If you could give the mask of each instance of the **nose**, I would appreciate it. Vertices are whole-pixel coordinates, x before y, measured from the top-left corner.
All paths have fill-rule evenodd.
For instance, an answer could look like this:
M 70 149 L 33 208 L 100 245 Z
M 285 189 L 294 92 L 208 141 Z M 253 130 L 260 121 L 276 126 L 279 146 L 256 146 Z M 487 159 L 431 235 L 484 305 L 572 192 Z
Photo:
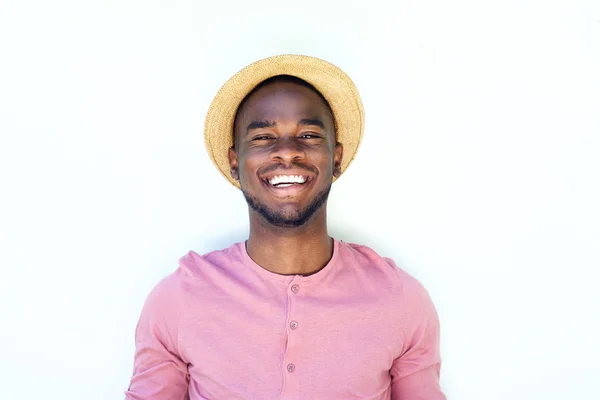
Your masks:
M 293 137 L 289 135 L 285 135 L 278 138 L 276 143 L 271 152 L 270 155 L 272 159 L 282 161 L 286 163 L 289 163 L 305 158 L 305 153 L 301 146 L 301 143 Z

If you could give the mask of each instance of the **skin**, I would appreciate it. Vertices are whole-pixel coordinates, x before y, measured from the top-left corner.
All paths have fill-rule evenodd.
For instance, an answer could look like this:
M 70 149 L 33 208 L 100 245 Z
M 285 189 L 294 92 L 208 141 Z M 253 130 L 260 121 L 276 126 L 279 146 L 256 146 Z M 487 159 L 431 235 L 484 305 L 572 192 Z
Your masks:
M 310 275 L 322 269 L 331 259 L 333 251 L 333 241 L 327 232 L 326 199 L 333 177 L 341 174 L 340 165 L 343 153 L 342 145 L 336 142 L 334 123 L 331 113 L 321 98 L 311 89 L 289 82 L 276 82 L 261 88 L 250 96 L 239 113 L 234 129 L 234 146 L 229 151 L 229 159 L 232 177 L 240 182 L 241 187 L 247 200 L 263 207 L 279 217 L 279 223 L 273 223 L 249 204 L 250 235 L 246 245 L 249 256 L 259 265 L 269 271 L 285 275 Z M 307 183 L 283 190 L 274 188 L 264 180 L 278 174 L 289 175 L 307 175 L 310 179 Z M 324 202 L 310 217 L 298 225 L 298 217 L 320 197 Z

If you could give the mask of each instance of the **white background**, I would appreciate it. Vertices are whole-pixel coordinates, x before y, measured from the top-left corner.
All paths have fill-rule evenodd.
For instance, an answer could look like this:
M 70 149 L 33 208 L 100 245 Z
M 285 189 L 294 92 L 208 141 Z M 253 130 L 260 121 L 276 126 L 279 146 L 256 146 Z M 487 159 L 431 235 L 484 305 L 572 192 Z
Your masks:
M 330 233 L 339 239 L 367 244 L 421 280 L 437 305 L 442 325 L 442 385 L 451 400 L 599 400 L 600 274 L 600 4 L 596 1 L 503 0 L 309 1 L 13 1 L 0 2 L 0 399 L 108 400 L 122 398 L 132 370 L 135 325 L 145 297 L 160 278 L 177 268 L 177 259 L 189 250 L 207 252 L 247 238 L 247 210 L 242 196 L 215 171 L 204 149 L 202 131 L 206 109 L 223 81 L 254 60 L 281 53 L 302 53 L 324 58 L 342 67 L 355 81 L 363 96 L 367 119 L 364 142 L 354 163 L 335 185 L 329 203 Z

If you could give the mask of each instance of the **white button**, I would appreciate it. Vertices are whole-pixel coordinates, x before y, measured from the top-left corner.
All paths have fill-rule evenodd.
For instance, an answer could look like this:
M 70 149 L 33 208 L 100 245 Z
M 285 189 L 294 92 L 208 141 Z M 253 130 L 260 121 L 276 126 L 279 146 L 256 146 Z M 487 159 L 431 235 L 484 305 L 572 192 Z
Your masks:
M 295 284 L 291 286 L 291 290 L 293 293 L 297 293 L 299 290 L 299 285 Z
M 287 365 L 287 370 L 289 373 L 293 373 L 295 370 L 295 365 L 292 363 L 291 363 Z
M 293 331 L 294 330 L 298 327 L 298 322 L 296 321 L 291 321 L 290 323 L 290 327 Z

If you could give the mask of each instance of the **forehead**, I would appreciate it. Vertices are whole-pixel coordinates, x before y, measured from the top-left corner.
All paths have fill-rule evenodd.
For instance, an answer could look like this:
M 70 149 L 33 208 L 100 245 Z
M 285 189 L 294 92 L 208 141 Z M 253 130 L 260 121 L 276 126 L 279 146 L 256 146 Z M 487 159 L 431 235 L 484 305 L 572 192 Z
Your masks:
M 247 121 L 249 120 L 296 121 L 303 118 L 312 118 L 317 117 L 323 120 L 323 122 L 332 124 L 332 120 L 328 108 L 322 98 L 314 91 L 307 87 L 301 86 L 297 84 L 288 82 L 273 82 L 259 89 L 250 96 L 248 98 L 240 110 L 240 120 Z

